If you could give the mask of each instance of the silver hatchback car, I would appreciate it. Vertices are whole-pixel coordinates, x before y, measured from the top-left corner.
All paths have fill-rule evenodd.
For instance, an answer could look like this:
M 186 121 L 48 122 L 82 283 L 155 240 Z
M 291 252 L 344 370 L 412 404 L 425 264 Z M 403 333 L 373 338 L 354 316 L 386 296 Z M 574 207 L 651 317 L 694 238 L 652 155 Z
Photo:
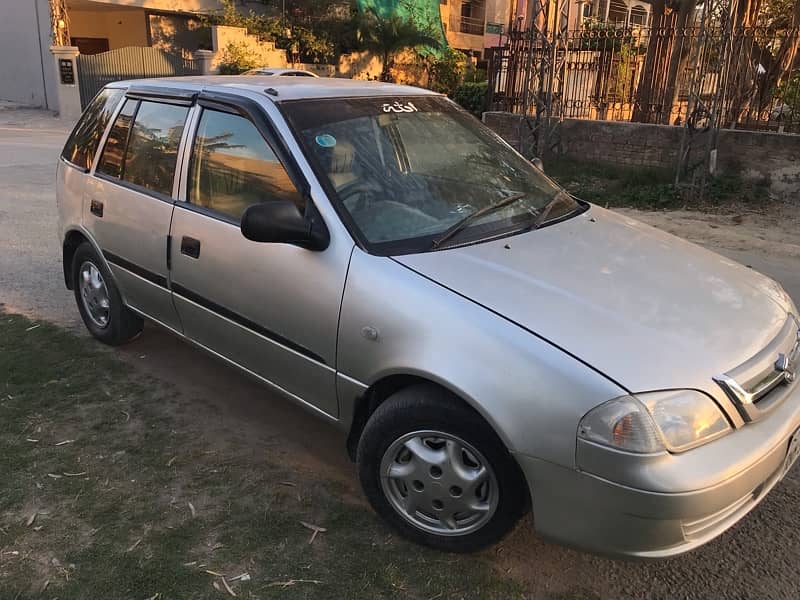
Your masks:
M 666 557 L 692 549 L 717 536 L 744 516 L 783 478 L 800 453 L 800 387 L 795 381 L 800 351 L 798 311 L 778 283 L 689 243 L 570 196 L 483 125 L 441 95 L 410 87 L 343 80 L 247 76 L 135 81 L 110 84 L 91 102 L 67 143 L 58 166 L 57 195 L 65 281 L 91 334 L 108 345 L 129 342 L 141 332 L 144 318 L 159 324 L 349 432 L 348 451 L 356 461 L 366 496 L 379 514 L 412 540 L 450 551 L 473 551 L 498 540 L 530 509 L 538 533 L 561 543 L 614 556 Z

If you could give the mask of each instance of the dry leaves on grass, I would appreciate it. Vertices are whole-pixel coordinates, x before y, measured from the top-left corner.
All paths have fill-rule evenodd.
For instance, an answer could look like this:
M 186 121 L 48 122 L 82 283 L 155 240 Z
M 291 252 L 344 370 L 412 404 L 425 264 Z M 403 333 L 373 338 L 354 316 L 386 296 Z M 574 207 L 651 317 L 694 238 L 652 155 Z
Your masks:
M 286 581 L 280 582 L 274 582 L 270 583 L 267 587 L 280 587 L 284 588 L 293 586 L 299 583 L 304 583 L 318 585 L 322 584 L 323 582 L 318 580 L 296 579 L 291 579 Z
M 313 543 L 319 533 L 323 533 L 327 531 L 327 529 L 304 521 L 300 521 L 300 524 L 313 532 L 310 539 L 308 543 L 311 544 Z

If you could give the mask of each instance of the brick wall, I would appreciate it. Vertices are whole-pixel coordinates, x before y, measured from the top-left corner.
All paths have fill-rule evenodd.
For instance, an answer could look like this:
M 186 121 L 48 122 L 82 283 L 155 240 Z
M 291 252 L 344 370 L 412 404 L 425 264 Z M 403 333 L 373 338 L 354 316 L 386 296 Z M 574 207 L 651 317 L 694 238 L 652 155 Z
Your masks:
M 553 155 L 583 161 L 675 169 L 683 134 L 683 127 L 607 121 L 566 120 L 559 123 L 551 122 L 547 128 L 544 160 Z M 719 140 L 717 165 L 719 174 L 734 173 L 744 178 L 768 182 L 770 193 L 779 198 L 796 200 L 800 193 L 800 135 L 734 130 L 721 130 Z M 531 129 L 518 115 L 500 112 L 486 112 L 484 122 L 515 147 L 519 149 L 521 139 L 524 154 L 532 156 L 534 147 Z

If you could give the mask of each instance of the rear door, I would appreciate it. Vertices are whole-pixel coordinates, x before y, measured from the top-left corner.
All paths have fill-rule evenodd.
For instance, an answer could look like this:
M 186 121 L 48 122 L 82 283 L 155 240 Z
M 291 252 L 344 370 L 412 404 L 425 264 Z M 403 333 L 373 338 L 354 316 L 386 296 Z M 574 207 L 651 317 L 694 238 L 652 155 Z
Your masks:
M 243 238 L 239 222 L 244 209 L 255 203 L 282 199 L 295 202 L 301 212 L 314 210 L 297 167 L 259 107 L 253 103 L 242 105 L 203 100 L 202 95 L 195 113 L 196 130 L 183 173 L 185 181 L 184 201 L 176 203 L 171 232 L 172 250 L 171 281 L 174 301 L 188 337 L 252 372 L 289 395 L 332 417 L 338 414 L 335 387 L 336 340 L 339 310 L 352 243 L 332 242 L 327 250 L 317 252 L 286 244 L 257 243 Z
M 119 285 L 126 304 L 153 319 L 175 330 L 181 329 L 168 286 L 167 244 L 172 213 L 178 152 L 191 101 L 179 99 L 155 100 L 129 96 L 125 100 L 112 126 L 88 187 L 83 221 L 100 247 Z

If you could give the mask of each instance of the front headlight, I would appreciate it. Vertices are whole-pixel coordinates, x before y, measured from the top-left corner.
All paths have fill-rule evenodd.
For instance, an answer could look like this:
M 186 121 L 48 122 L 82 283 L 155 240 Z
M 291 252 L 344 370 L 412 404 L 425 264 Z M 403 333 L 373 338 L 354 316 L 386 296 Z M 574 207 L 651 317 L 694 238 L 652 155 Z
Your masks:
M 599 406 L 586 414 L 579 425 L 578 436 L 584 439 L 630 452 L 647 453 L 665 451 L 680 452 L 708 442 L 729 432 L 731 428 L 723 413 L 711 398 L 700 392 L 692 390 L 678 390 L 640 394 L 613 399 Z

